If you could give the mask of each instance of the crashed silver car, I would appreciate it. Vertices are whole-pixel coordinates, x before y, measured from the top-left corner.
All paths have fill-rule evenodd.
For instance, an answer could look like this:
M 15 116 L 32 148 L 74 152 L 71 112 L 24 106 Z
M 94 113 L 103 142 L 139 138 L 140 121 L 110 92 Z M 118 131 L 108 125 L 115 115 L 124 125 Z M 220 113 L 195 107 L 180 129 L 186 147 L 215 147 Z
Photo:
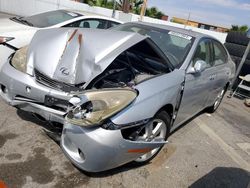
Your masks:
M 215 39 L 202 34 L 173 27 L 141 23 L 128 23 L 111 30 L 75 29 L 57 29 L 38 31 L 29 46 L 20 49 L 13 54 L 4 65 L 0 74 L 0 93 L 3 99 L 11 105 L 34 114 L 48 121 L 64 124 L 61 139 L 61 147 L 68 158 L 79 168 L 91 172 L 97 172 L 111 169 L 132 161 L 136 163 L 143 164 L 155 157 L 167 141 L 170 132 L 198 113 L 205 109 L 210 112 L 214 112 L 218 107 L 228 86 L 235 73 L 235 66 L 223 45 Z

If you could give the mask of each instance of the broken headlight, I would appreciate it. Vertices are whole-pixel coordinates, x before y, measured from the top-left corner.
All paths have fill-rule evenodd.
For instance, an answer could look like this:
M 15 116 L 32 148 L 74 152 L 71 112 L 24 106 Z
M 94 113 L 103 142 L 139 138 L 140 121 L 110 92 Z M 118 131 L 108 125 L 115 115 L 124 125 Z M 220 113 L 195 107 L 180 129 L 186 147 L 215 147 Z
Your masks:
M 74 103 L 73 106 L 66 116 L 66 121 L 75 125 L 84 126 L 89 126 L 98 125 L 102 123 L 102 121 L 108 118 L 117 113 L 126 107 L 136 98 L 137 94 L 134 90 L 128 89 L 113 89 L 111 90 L 99 90 L 87 92 L 83 95 L 79 96 L 78 104 Z M 77 101 L 75 96 L 73 101 Z
M 11 62 L 10 62 L 13 67 L 18 70 L 24 73 L 27 73 L 27 56 L 28 46 L 24 46 L 26 47 L 23 47 L 16 51 L 16 52 L 11 60 Z

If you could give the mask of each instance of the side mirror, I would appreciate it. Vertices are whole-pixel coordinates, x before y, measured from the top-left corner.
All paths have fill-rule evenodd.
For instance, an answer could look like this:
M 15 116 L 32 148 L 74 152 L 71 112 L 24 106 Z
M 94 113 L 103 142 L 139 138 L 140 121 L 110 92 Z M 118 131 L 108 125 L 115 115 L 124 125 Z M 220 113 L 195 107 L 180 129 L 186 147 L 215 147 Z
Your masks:
M 202 72 L 206 69 L 207 65 L 207 63 L 205 61 L 201 60 L 197 60 L 194 65 L 194 66 L 189 68 L 187 72 L 187 73 L 192 74 L 200 73 Z

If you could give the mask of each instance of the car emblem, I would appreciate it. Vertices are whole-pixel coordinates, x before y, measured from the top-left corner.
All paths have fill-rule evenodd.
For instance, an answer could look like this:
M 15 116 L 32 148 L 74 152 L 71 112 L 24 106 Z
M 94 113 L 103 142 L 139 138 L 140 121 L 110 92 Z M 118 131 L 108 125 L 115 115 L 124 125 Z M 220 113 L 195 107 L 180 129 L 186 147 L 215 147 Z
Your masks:
M 69 70 L 67 68 L 63 67 L 61 68 L 60 69 L 61 73 L 66 76 L 70 75 L 69 74 Z

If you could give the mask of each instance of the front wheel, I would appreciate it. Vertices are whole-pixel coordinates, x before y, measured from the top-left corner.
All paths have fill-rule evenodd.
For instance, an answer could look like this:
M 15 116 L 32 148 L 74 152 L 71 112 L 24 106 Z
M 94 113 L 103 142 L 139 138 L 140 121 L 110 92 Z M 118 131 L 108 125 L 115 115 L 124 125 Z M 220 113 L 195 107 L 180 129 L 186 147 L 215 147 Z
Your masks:
M 226 91 L 226 88 L 223 88 L 219 94 L 217 96 L 215 102 L 212 106 L 208 107 L 206 111 L 209 113 L 214 113 L 218 108 L 221 103 Z
M 138 141 L 152 142 L 162 140 L 166 141 L 169 135 L 170 131 L 170 117 L 168 113 L 164 111 L 162 111 L 158 113 L 157 114 L 149 124 L 145 126 L 145 127 L 141 132 L 137 140 Z M 150 161 L 151 160 L 159 153 L 163 146 L 162 147 L 156 148 L 145 154 L 141 156 L 134 161 L 134 163 L 139 164 L 144 164 Z

